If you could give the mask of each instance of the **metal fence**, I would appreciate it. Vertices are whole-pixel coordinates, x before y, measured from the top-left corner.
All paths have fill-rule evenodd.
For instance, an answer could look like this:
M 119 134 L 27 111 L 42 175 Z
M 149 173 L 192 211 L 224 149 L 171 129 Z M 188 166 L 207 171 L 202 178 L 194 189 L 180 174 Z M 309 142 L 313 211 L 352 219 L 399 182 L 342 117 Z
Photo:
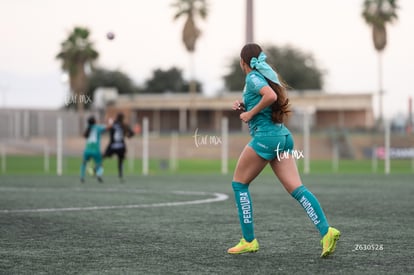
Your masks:
M 63 133 L 65 137 L 70 137 L 79 136 L 80 130 L 84 128 L 86 122 L 80 121 L 81 117 L 77 112 L 61 110 L 54 111 L 50 110 L 38 110 L 16 109 L 2 109 L 0 112 L 0 140 L 25 140 L 38 137 L 45 138 L 55 138 L 57 130 L 57 119 L 61 118 L 64 126 Z M 85 118 L 92 113 L 86 112 L 84 114 Z
M 81 135 L 86 126 L 86 118 L 92 114 L 99 118 L 99 113 L 85 112 L 83 120 L 76 111 L 56 110 L 32 110 L 0 109 L 0 154 L 2 159 L 15 155 L 52 155 L 75 156 L 81 156 L 84 145 L 84 140 Z M 295 149 L 303 153 L 303 158 L 299 159 L 304 163 L 305 173 L 310 171 L 309 166 L 310 160 L 331 160 L 334 172 L 339 170 L 341 160 L 373 160 L 373 167 L 377 165 L 377 159 L 387 159 L 389 164 L 389 157 L 407 159 L 412 162 L 411 166 L 414 172 L 414 159 L 413 153 L 414 136 L 407 134 L 392 133 L 389 126 L 386 132 L 353 132 L 348 130 L 326 129 L 315 131 L 312 127 L 313 121 L 312 116 L 299 113 L 290 128 L 297 129 L 294 133 L 295 139 Z M 133 139 L 128 141 L 132 160 L 144 158 L 143 152 L 147 152 L 147 158 L 163 160 L 170 159 L 222 159 L 222 143 L 224 135 L 222 131 L 206 132 L 196 129 L 194 133 L 171 134 L 153 131 L 148 133 L 149 139 L 145 144 L 142 133 L 136 135 Z M 236 159 L 249 139 L 247 131 L 243 133 L 232 132 L 228 145 L 226 158 Z M 107 144 L 109 135 L 103 135 L 102 145 Z M 60 132 L 61 138 L 58 138 L 58 120 L 62 128 Z M 384 152 L 383 156 L 378 153 Z

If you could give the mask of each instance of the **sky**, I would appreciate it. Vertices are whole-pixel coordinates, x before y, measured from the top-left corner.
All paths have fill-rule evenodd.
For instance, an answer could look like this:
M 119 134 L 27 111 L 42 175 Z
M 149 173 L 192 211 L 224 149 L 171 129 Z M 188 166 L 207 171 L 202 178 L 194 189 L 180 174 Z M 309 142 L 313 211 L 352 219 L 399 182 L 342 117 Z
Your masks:
M 197 22 L 203 34 L 196 44 L 196 52 L 192 62 L 181 40 L 184 19 L 173 21 L 174 10 L 171 6 L 174 0 L 58 0 L 0 0 L 0 108 L 39 108 L 56 109 L 63 105 L 68 92 L 68 86 L 62 79 L 61 63 L 54 58 L 60 49 L 60 44 L 75 26 L 88 27 L 91 32 L 91 38 L 100 55 L 96 65 L 109 69 L 118 69 L 129 75 L 137 85 L 143 85 L 155 69 L 168 69 L 174 66 L 183 70 L 185 78 L 190 78 L 190 67 L 194 68 L 195 78 L 203 83 L 205 95 L 212 96 L 224 90 L 223 75 L 227 73 L 230 60 L 238 55 L 245 42 L 245 0 L 209 0 L 209 15 L 206 20 Z M 363 0 L 288 0 L 254 0 L 254 37 L 256 42 L 262 45 L 292 46 L 313 55 L 319 67 L 326 71 L 324 91 L 330 93 L 376 93 L 378 89 L 378 57 L 373 45 L 371 30 L 361 17 Z M 411 80 L 414 69 L 414 0 L 399 0 L 398 21 L 388 27 L 388 44 L 383 56 L 384 114 L 389 117 L 399 113 L 407 114 L 409 96 L 414 98 L 414 90 Z M 106 38 L 106 32 L 115 32 L 115 39 L 111 41 Z M 377 113 L 378 103 L 374 97 L 373 106 Z

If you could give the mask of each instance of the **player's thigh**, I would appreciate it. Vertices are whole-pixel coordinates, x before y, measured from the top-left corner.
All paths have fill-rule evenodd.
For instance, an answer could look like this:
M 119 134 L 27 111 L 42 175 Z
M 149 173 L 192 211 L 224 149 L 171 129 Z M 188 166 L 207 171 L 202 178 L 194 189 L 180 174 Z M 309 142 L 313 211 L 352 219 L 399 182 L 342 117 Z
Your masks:
M 93 157 L 94 161 L 97 166 L 101 166 L 102 164 L 102 156 L 100 152 L 95 152 L 93 155 Z
M 113 154 L 114 153 L 110 146 L 109 145 L 106 149 L 104 154 L 103 157 L 111 157 Z
M 121 148 L 121 149 L 116 150 L 116 154 L 119 160 L 124 160 L 125 158 L 126 151 L 125 148 Z
M 291 155 L 290 157 L 281 159 L 275 159 L 270 162 L 270 165 L 276 176 L 277 176 L 281 183 L 288 192 L 291 193 L 298 187 L 302 185 L 301 179 L 298 171 L 295 159 Z
M 84 151 L 83 154 L 83 162 L 85 163 L 89 161 L 92 157 L 92 154 L 88 151 Z
M 268 161 L 259 156 L 253 149 L 253 148 L 247 145 L 242 152 L 238 160 L 235 171 L 233 177 L 233 181 L 239 182 L 241 183 L 248 184 L 256 178 L 260 173 L 266 165 Z

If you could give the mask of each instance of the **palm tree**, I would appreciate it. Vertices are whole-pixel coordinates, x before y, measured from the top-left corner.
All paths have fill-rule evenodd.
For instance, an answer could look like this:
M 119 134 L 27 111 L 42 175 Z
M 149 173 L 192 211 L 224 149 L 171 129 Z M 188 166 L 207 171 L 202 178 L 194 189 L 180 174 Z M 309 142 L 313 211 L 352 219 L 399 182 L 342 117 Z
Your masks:
M 73 95 L 71 102 L 75 101 L 80 117 L 82 123 L 83 121 L 83 116 L 84 104 L 88 102 L 85 99 L 87 92 L 87 76 L 85 70 L 85 65 L 91 65 L 93 61 L 97 59 L 99 54 L 94 48 L 92 43 L 89 39 L 90 32 L 87 28 L 75 27 L 66 40 L 61 43 L 61 51 L 55 56 L 62 61 L 62 67 L 63 71 L 67 72 L 69 77 L 69 83 L 71 92 Z
M 368 25 L 372 27 L 372 31 L 373 39 L 374 46 L 378 54 L 379 91 L 379 124 L 382 125 L 383 116 L 382 99 L 383 95 L 382 76 L 382 51 L 386 48 L 387 42 L 387 38 L 386 25 L 392 22 L 398 18 L 396 11 L 398 8 L 397 4 L 397 0 L 365 0 L 363 6 L 363 10 L 362 15 Z
M 196 92 L 196 82 L 194 78 L 193 58 L 193 54 L 195 51 L 196 42 L 199 37 L 201 33 L 200 29 L 196 25 L 195 21 L 196 17 L 200 17 L 201 19 L 205 19 L 208 13 L 207 0 L 175 0 L 177 1 L 171 5 L 177 10 L 174 16 L 174 21 L 182 17 L 185 17 L 185 22 L 184 27 L 182 33 L 182 40 L 184 44 L 186 49 L 190 55 L 190 62 L 191 66 L 190 71 L 191 77 L 190 81 L 189 90 L 191 97 L 193 98 Z M 195 108 L 191 108 L 190 113 L 190 127 L 195 128 L 197 123 L 196 114 Z
M 177 0 L 172 6 L 177 9 L 177 11 L 174 17 L 174 21 L 184 16 L 186 19 L 183 30 L 182 35 L 182 39 L 185 46 L 188 52 L 193 53 L 195 50 L 195 44 L 201 33 L 195 23 L 195 17 L 199 16 L 203 19 L 207 18 L 208 11 L 207 4 L 206 0 Z

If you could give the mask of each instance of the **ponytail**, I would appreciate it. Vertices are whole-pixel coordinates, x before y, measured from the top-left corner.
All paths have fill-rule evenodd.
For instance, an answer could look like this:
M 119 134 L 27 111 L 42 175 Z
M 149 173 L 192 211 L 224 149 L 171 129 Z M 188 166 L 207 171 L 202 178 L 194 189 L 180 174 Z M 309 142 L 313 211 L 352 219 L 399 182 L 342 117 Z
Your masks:
M 88 138 L 91 131 L 91 129 L 93 125 L 94 124 L 89 124 L 83 135 L 85 137 L 83 138 Z
M 289 107 L 289 100 L 287 96 L 286 89 L 288 86 L 280 77 L 277 73 L 266 61 L 266 55 L 258 44 L 252 43 L 247 43 L 242 49 L 240 55 L 241 58 L 251 69 L 256 70 L 266 79 L 269 85 L 277 95 L 277 100 L 271 105 L 272 113 L 272 121 L 275 123 L 283 123 L 286 115 L 290 112 Z
M 271 105 L 272 115 L 272 121 L 275 123 L 283 123 L 285 118 L 288 114 L 290 112 L 289 105 L 289 100 L 287 96 L 286 89 L 286 85 L 282 80 L 282 85 L 279 85 L 271 81 L 267 80 L 267 81 L 269 85 L 276 94 L 277 96 L 277 100 Z

